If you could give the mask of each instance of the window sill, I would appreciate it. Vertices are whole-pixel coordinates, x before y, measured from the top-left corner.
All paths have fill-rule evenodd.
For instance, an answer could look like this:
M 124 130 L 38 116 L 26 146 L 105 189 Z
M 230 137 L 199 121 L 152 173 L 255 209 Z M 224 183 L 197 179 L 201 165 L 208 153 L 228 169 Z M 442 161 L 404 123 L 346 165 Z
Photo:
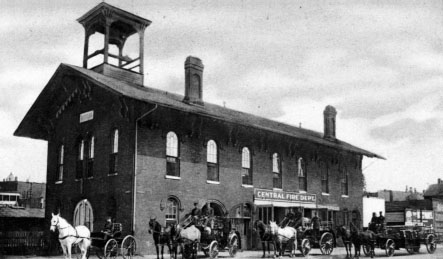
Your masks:
M 108 174 L 108 176 L 114 176 L 118 175 L 118 173 L 114 173 L 112 174 Z
M 247 188 L 253 188 L 253 185 L 242 184 L 242 187 Z
M 299 190 L 299 193 L 304 194 L 308 193 L 307 192 L 303 190 Z
M 57 181 L 56 180 L 55 184 L 62 184 L 64 182 L 61 180 Z
M 166 175 L 165 174 L 165 179 L 169 179 L 180 180 L 181 178 L 181 177 Z
M 283 191 L 283 189 L 281 188 L 273 188 L 274 191 Z
M 206 182 L 209 184 L 220 184 L 220 182 L 219 181 L 215 181 L 207 180 Z
M 349 198 L 349 196 L 347 195 L 341 195 L 342 198 Z
M 90 180 L 95 178 L 94 177 L 89 177 L 86 179 Z
M 322 191 L 322 195 L 325 196 L 330 196 L 330 194 L 328 193 L 323 193 Z

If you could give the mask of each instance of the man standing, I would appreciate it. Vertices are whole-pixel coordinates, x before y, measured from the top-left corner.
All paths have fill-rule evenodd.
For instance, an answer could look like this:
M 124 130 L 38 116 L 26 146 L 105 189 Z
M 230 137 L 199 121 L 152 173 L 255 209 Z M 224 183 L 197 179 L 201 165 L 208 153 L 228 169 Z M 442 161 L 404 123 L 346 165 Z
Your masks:
M 319 236 L 320 226 L 320 220 L 317 215 L 317 212 L 314 212 L 314 216 L 311 220 L 311 227 L 312 227 L 315 239 L 317 240 L 318 234 Z

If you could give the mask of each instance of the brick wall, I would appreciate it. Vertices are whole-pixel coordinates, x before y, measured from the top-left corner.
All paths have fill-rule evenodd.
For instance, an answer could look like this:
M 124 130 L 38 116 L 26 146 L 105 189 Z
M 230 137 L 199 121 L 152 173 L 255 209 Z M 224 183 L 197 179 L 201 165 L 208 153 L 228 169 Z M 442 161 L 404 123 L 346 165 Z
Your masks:
M 246 145 L 252 152 L 253 176 L 253 182 L 254 188 L 272 189 L 272 153 L 277 152 L 282 156 L 283 190 L 287 191 L 298 192 L 297 160 L 301 155 L 307 163 L 308 185 L 308 193 L 316 193 L 320 205 L 333 205 L 349 211 L 355 210 L 362 211 L 362 194 L 363 186 L 361 168 L 361 156 L 346 152 L 329 149 L 306 143 L 301 144 L 299 149 L 292 153 L 287 151 L 284 142 L 277 136 L 269 136 L 265 144 L 257 140 L 258 132 L 250 129 L 238 129 L 238 133 L 235 137 L 230 135 L 234 126 L 226 123 L 207 118 L 194 123 L 186 122 L 185 118 L 192 122 L 192 116 L 184 114 L 179 111 L 173 111 L 159 108 L 151 115 L 145 121 L 139 129 L 138 139 L 137 188 L 136 234 L 143 242 L 140 249 L 152 252 L 152 238 L 147 232 L 147 224 L 151 216 L 156 216 L 159 222 L 165 223 L 164 212 L 160 210 L 160 200 L 166 201 L 169 196 L 178 197 L 183 209 L 181 216 L 192 209 L 194 200 L 204 199 L 219 200 L 228 210 L 241 203 L 253 203 L 253 188 L 246 188 L 241 186 L 241 148 Z M 169 131 L 173 131 L 178 135 L 180 144 L 180 173 L 181 179 L 166 179 L 166 135 Z M 207 184 L 206 144 L 209 139 L 215 140 L 219 148 L 220 184 Z M 329 183 L 329 196 L 322 195 L 320 178 L 321 174 L 320 159 L 329 165 L 330 170 Z M 349 188 L 348 197 L 341 196 L 339 168 L 344 166 L 348 169 L 349 179 Z
M 86 199 L 91 203 L 94 215 L 94 231 L 100 231 L 104 225 L 107 215 L 113 215 L 117 221 L 123 223 L 124 233 L 130 233 L 132 226 L 132 218 L 129 214 L 132 210 L 132 191 L 134 136 L 134 123 L 130 123 L 132 114 L 132 105 L 130 100 L 124 100 L 113 94 L 98 87 L 93 86 L 91 91 L 86 98 L 75 100 L 62 114 L 56 122 L 54 134 L 48 143 L 47 194 L 47 201 L 46 218 L 50 218 L 51 213 L 57 211 L 57 204 L 62 204 L 61 211 L 62 216 L 72 223 L 74 210 L 79 201 Z M 78 147 L 78 141 L 81 136 L 85 139 L 91 134 L 95 136 L 95 150 L 93 178 L 89 180 L 86 176 L 81 180 L 75 179 Z M 111 151 L 113 128 L 119 128 L 118 174 L 109 176 L 109 155 Z M 56 178 L 58 150 L 62 143 L 65 150 L 63 182 L 56 184 Z M 79 123 L 79 115 L 90 110 L 94 110 L 94 118 L 90 121 Z M 78 86 L 79 82 L 75 82 L 67 88 L 71 91 Z M 111 208 L 112 199 L 115 200 L 116 209 Z
M 138 154 L 137 158 L 135 235 L 138 239 L 142 253 L 153 252 L 152 237 L 147 233 L 149 217 L 156 216 L 163 225 L 165 211 L 160 211 L 160 201 L 166 201 L 169 196 L 176 196 L 181 204 L 180 216 L 190 211 L 195 200 L 204 199 L 216 200 L 223 204 L 227 212 L 240 203 L 253 203 L 253 188 L 241 187 L 241 149 L 246 146 L 251 150 L 254 188 L 272 189 L 272 153 L 279 153 L 282 161 L 283 183 L 283 190 L 298 192 L 297 160 L 300 156 L 304 158 L 307 167 L 308 193 L 316 193 L 319 205 L 334 205 L 342 209 L 362 211 L 362 189 L 361 156 L 339 150 L 335 150 L 300 140 L 295 140 L 296 147 L 287 145 L 295 141 L 292 138 L 252 128 L 221 121 L 214 118 L 207 118 L 172 109 L 160 107 L 139 122 L 138 137 Z M 117 207 L 115 214 L 116 221 L 123 223 L 124 234 L 130 234 L 132 221 L 134 157 L 135 119 L 153 108 L 153 104 L 146 104 L 123 98 L 93 85 L 91 91 L 70 104 L 55 122 L 55 131 L 48 143 L 47 200 L 46 218 L 50 218 L 50 214 L 60 205 L 62 216 L 72 223 L 75 205 L 84 198 L 92 204 L 94 215 L 94 231 L 100 231 L 109 212 L 109 200 L 114 197 Z M 89 134 L 94 134 L 96 141 L 95 146 L 94 177 L 90 179 L 85 178 L 81 181 L 75 179 L 76 169 L 77 143 L 79 136 L 85 137 Z M 166 134 L 172 130 L 178 135 L 180 142 L 180 168 L 181 180 L 166 179 Z M 207 184 L 206 144 L 211 138 L 217 142 L 219 150 L 219 166 L 220 184 Z M 118 175 L 108 177 L 112 128 L 119 128 L 119 160 Z M 64 178 L 62 183 L 56 185 L 57 155 L 60 144 L 65 144 Z M 321 177 L 320 159 L 330 166 L 329 186 L 330 196 L 321 195 Z M 341 197 L 339 167 L 347 167 L 349 174 L 349 197 Z M 79 124 L 79 114 L 94 109 L 94 120 Z M 73 84 L 65 86 L 70 92 L 81 83 L 74 80 Z

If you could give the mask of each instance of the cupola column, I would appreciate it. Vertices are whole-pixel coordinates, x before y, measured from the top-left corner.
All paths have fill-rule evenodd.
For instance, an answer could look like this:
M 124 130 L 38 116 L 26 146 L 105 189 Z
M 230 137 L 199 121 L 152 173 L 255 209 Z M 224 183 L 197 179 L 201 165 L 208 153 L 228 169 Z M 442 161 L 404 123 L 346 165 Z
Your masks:
M 91 34 L 88 29 L 85 28 L 85 32 L 84 49 L 83 66 L 85 68 L 87 68 L 88 59 L 88 55 L 89 39 Z
M 139 61 L 140 67 L 140 74 L 144 74 L 144 38 L 144 31 L 146 27 L 144 26 L 139 26 L 144 28 L 140 28 L 138 32 L 139 36 L 139 53 L 140 63 Z
M 143 85 L 144 61 L 144 31 L 152 22 L 136 15 L 102 2 L 77 20 L 85 27 L 85 39 L 83 67 L 116 79 L 133 83 Z M 136 38 L 139 34 L 139 57 L 133 58 L 124 54 L 124 49 L 125 43 L 133 34 Z M 103 34 L 103 44 L 101 48 L 95 49 L 91 49 L 89 36 L 96 32 Z M 92 63 L 87 61 L 94 58 Z M 112 46 L 116 46 L 116 52 Z M 93 64 L 91 68 L 87 67 Z M 93 53 L 89 54 L 90 50 Z
M 105 29 L 104 48 L 104 58 L 103 62 L 106 64 L 108 64 L 109 48 L 109 34 L 111 23 L 112 22 L 108 19 L 106 19 Z

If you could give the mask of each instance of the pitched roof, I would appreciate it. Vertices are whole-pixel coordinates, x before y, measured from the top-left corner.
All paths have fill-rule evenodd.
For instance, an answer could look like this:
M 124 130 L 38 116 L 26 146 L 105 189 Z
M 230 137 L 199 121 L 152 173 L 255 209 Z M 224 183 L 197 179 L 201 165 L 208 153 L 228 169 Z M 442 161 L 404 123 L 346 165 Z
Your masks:
M 0 218 L 7 218 L 5 217 L 14 218 L 44 218 L 45 209 L 27 208 L 19 207 L 1 206 L 0 209 Z
M 443 184 L 433 184 L 428 187 L 428 189 L 424 192 L 424 196 L 427 197 L 439 197 L 443 196 Z
M 38 131 L 38 121 L 45 109 L 48 109 L 49 103 L 54 103 L 60 98 L 58 94 L 54 94 L 58 87 L 52 82 L 65 73 L 82 77 L 105 89 L 107 89 L 130 98 L 146 102 L 158 104 L 160 106 L 171 108 L 233 123 L 252 127 L 308 141 L 341 150 L 345 150 L 370 157 L 374 157 L 384 159 L 383 157 L 374 153 L 354 146 L 338 139 L 332 141 L 323 138 L 323 134 L 318 132 L 289 125 L 261 117 L 234 110 L 205 102 L 203 106 L 188 104 L 183 101 L 184 96 L 118 80 L 84 68 L 66 64 L 61 64 L 53 76 L 35 102 L 17 129 L 14 133 L 15 136 L 22 136 L 40 139 L 47 139 L 46 135 Z

